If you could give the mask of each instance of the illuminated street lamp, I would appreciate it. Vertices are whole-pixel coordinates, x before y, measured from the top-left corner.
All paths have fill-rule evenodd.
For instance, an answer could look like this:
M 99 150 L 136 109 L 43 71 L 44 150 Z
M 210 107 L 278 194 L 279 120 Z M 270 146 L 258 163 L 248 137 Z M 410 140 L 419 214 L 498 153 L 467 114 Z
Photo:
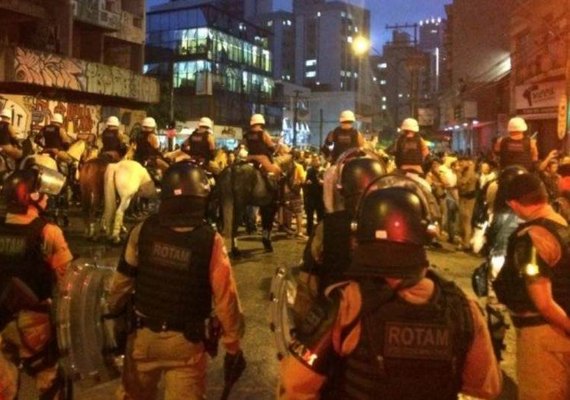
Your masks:
M 353 40 L 352 45 L 353 50 L 355 54 L 355 55 L 359 56 L 363 55 L 368 52 L 371 47 L 371 43 L 370 40 L 363 36 L 358 36 Z

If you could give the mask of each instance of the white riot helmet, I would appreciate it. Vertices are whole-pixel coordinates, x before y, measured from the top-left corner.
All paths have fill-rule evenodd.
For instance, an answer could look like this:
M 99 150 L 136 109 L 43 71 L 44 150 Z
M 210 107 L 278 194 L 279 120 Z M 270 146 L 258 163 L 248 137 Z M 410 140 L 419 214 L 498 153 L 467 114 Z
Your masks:
M 12 114 L 11 110 L 7 109 L 3 109 L 1 113 L 0 114 L 0 118 L 6 118 L 10 119 L 12 118 Z
M 403 131 L 419 132 L 419 125 L 417 120 L 413 118 L 408 118 L 404 119 L 400 128 Z
M 345 110 L 340 113 L 339 120 L 340 123 L 352 123 L 356 120 L 354 112 L 350 110 Z
M 55 113 L 52 118 L 51 121 L 52 123 L 63 124 L 63 118 L 62 114 L 59 113 Z
M 250 126 L 259 125 L 265 125 L 265 119 L 263 115 L 261 114 L 253 114 L 250 120 Z
M 142 127 L 145 128 L 152 129 L 156 129 L 156 122 L 154 118 L 150 117 L 145 117 L 142 123 Z
M 119 124 L 119 119 L 115 116 L 110 116 L 107 120 L 106 124 L 108 128 L 109 127 L 119 127 L 120 123 Z
M 214 124 L 212 120 L 210 118 L 206 117 L 202 117 L 199 121 L 198 126 L 201 127 L 205 127 L 211 130 L 213 129 Z
M 508 127 L 508 132 L 524 132 L 528 130 L 528 127 L 525 120 L 523 118 L 519 117 L 514 117 L 509 120 Z

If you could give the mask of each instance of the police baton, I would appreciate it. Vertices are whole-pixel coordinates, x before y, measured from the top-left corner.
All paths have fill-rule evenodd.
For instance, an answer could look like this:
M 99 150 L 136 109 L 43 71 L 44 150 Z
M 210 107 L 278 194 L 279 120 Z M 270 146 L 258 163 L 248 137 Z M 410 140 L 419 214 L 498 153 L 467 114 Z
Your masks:
M 234 385 L 238 380 L 241 376 L 246 367 L 246 363 L 242 350 L 240 352 L 234 355 L 226 354 L 224 361 L 224 373 L 225 383 L 223 391 L 220 400 L 227 400 Z

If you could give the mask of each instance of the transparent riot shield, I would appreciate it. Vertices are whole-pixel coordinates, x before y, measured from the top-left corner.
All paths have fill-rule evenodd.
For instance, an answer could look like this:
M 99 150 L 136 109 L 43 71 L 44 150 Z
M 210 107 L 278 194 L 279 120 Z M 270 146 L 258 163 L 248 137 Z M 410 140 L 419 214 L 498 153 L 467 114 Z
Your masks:
M 270 299 L 271 303 L 270 308 L 270 312 L 271 320 L 270 327 L 274 334 L 277 351 L 277 356 L 280 360 L 289 353 L 289 346 L 295 331 L 295 326 L 301 315 L 295 308 L 298 292 L 298 288 L 302 290 L 302 286 L 299 285 L 297 281 L 298 267 L 279 267 L 276 270 L 271 282 Z
M 61 364 L 66 375 L 81 386 L 87 388 L 117 378 L 120 374 L 120 368 L 122 364 L 122 356 L 115 356 L 115 350 L 117 346 L 114 330 L 115 321 L 103 317 L 108 313 L 106 298 L 110 285 L 113 267 L 90 260 L 78 259 L 73 264 L 65 277 L 64 284 L 56 301 L 56 324 L 58 344 L 61 357 Z

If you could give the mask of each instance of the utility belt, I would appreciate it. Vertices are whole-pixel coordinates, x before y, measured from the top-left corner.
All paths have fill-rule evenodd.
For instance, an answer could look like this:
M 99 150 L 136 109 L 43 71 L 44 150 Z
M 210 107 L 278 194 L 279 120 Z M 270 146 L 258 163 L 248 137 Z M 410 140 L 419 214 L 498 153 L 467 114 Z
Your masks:
M 549 323 L 541 316 L 543 315 L 523 316 L 511 315 L 511 319 L 515 327 L 518 328 L 530 327 L 543 325 Z
M 156 333 L 171 331 L 182 333 L 187 340 L 193 343 L 203 343 L 205 350 L 212 358 L 216 356 L 218 352 L 218 344 L 222 332 L 221 325 L 217 317 L 212 317 L 200 323 L 172 323 L 165 321 L 154 320 L 140 315 L 136 315 L 136 329 L 147 328 Z

